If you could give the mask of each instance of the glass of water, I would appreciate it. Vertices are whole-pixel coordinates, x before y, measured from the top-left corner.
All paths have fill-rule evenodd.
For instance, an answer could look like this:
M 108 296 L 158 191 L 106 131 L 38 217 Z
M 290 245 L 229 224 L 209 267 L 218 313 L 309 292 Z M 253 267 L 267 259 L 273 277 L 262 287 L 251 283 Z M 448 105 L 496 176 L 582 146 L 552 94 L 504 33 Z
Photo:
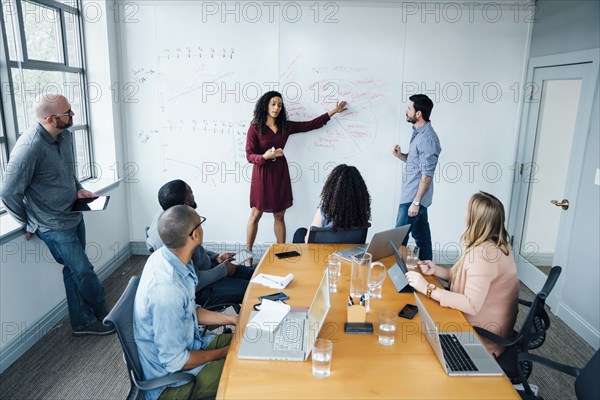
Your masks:
M 415 245 L 409 245 L 405 248 L 407 249 L 406 258 L 406 263 L 407 269 L 412 270 L 416 269 L 418 265 L 420 248 Z
M 327 269 L 329 277 L 329 289 L 331 293 L 337 293 L 338 279 L 339 278 L 340 264 L 339 262 L 335 263 L 330 262 L 327 267 Z
M 380 344 L 390 346 L 394 344 L 398 317 L 395 312 L 387 311 L 382 311 L 379 316 L 379 337 L 378 339 Z
M 338 267 L 338 277 L 342 276 L 341 275 L 341 260 L 337 254 L 335 253 L 331 253 L 328 257 L 328 265 L 337 265 Z
M 315 343 L 312 352 L 312 368 L 313 376 L 320 377 L 327 377 L 330 375 L 330 371 L 332 355 L 332 343 L 330 340 L 322 339 L 318 339 Z

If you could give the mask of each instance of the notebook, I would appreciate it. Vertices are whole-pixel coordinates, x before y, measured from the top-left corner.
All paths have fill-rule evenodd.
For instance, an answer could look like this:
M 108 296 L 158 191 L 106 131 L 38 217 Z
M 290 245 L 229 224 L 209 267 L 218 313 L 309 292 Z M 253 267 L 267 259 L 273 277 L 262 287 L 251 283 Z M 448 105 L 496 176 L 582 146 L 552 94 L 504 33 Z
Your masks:
M 310 306 L 307 310 L 298 312 L 290 312 L 273 331 L 259 329 L 250 322 L 246 325 L 238 353 L 238 357 L 242 359 L 301 361 L 307 360 L 331 306 L 328 275 L 326 270 Z M 249 322 L 258 312 L 254 311 L 250 313 Z
M 391 255 L 393 251 L 388 244 L 391 239 L 394 243 L 402 243 L 410 228 L 410 224 L 401 227 L 376 233 L 369 244 L 365 244 L 355 247 L 350 248 L 337 252 L 338 256 L 348 261 L 352 261 L 352 256 L 359 256 L 364 253 L 370 253 L 372 256 L 372 260 L 377 260 Z
M 434 322 L 417 294 L 415 293 L 416 302 L 423 325 L 425 335 L 440 363 L 448 375 L 453 376 L 488 376 L 503 375 L 503 371 L 478 338 L 473 332 L 447 332 L 442 328 L 443 333 L 439 332 L 438 327 Z
M 407 293 L 414 292 L 414 288 L 408 284 L 408 280 L 406 278 L 407 268 L 400 253 L 396 244 L 390 239 L 389 243 L 395 256 L 396 262 L 393 266 L 388 269 L 388 274 L 392 281 L 398 292 L 402 292 Z

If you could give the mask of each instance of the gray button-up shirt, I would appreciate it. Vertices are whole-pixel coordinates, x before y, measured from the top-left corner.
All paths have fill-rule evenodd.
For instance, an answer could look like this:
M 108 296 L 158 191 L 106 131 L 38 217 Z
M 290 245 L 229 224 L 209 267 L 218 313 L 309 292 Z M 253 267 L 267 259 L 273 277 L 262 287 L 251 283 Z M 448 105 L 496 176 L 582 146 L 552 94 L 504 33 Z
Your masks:
M 68 130 L 62 131 L 55 140 L 40 123 L 38 123 L 19 138 L 12 152 L 4 174 L 0 195 L 5 207 L 16 220 L 26 225 L 27 232 L 35 232 L 38 228 L 43 232 L 50 230 L 67 230 L 76 227 L 82 219 L 81 213 L 72 213 L 71 208 L 77 197 L 77 191 L 82 188 L 76 177 L 72 133 Z
M 430 122 L 418 128 L 413 128 L 413 132 L 409 148 L 401 193 L 400 204 L 413 202 L 418 190 L 419 183 L 422 175 L 429 176 L 433 178 L 441 150 L 439 139 Z M 427 207 L 431 205 L 433 196 L 433 180 L 432 180 L 427 191 L 420 201 L 422 206 Z

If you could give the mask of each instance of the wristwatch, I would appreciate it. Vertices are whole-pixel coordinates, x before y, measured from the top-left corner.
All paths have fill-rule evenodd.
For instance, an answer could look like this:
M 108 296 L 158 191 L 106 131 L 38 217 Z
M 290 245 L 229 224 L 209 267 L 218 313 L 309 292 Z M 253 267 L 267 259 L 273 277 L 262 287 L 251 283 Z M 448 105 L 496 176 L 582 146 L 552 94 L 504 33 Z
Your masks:
M 415 206 L 420 206 L 420 202 L 415 200 L 416 201 L 414 201 L 411 203 Z
M 427 298 L 431 298 L 432 297 L 432 293 L 437 287 L 435 284 L 431 283 L 430 282 L 427 286 L 426 295 Z

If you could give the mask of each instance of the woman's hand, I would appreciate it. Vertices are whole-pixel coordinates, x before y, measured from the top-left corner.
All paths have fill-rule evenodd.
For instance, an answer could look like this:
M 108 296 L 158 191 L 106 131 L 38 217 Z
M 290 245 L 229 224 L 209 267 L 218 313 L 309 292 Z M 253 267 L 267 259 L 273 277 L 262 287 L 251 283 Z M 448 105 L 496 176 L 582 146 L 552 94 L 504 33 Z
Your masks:
M 329 116 L 331 117 L 337 113 L 341 112 L 346 110 L 346 105 L 347 105 L 346 101 L 342 101 L 337 103 L 336 107 L 332 110 L 328 112 Z
M 426 293 L 427 289 L 427 285 L 428 283 L 423 276 L 423 275 L 415 271 L 410 271 L 406 273 L 406 277 L 410 286 L 411 286 L 416 290 L 421 293 Z
M 272 148 L 268 150 L 263 154 L 263 158 L 266 160 L 270 160 L 275 161 L 276 158 L 281 157 L 284 155 L 283 150 L 282 148 L 275 149 L 273 146 Z
M 423 275 L 434 275 L 436 274 L 437 266 L 430 260 L 426 260 L 424 261 L 420 261 L 419 264 L 420 267 Z

